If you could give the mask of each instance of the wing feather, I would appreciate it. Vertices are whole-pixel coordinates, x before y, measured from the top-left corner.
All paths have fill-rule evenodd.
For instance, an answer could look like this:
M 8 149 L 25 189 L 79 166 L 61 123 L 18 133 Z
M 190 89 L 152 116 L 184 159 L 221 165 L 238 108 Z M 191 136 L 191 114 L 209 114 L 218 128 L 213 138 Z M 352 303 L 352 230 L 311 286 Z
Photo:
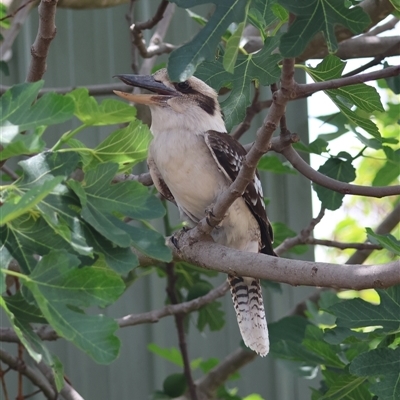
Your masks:
M 220 170 L 232 183 L 236 178 L 245 159 L 247 152 L 240 143 L 228 134 L 210 130 L 205 133 L 205 141 L 210 151 Z M 262 188 L 258 173 L 256 171 L 253 181 L 249 183 L 243 195 L 242 196 L 253 215 L 256 219 L 260 227 L 262 245 L 261 252 L 266 254 L 275 255 L 272 247 L 273 237 L 272 227 L 267 217 L 265 207 Z

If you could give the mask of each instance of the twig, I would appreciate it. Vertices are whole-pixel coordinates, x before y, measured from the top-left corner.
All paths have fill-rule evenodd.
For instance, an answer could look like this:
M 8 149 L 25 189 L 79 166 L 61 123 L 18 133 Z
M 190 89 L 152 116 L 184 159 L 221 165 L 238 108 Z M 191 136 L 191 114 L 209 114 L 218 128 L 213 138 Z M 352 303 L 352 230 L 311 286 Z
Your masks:
M 60 392 L 60 395 L 66 400 L 84 400 L 84 399 L 64 378 L 64 385 Z M 54 375 L 52 369 L 47 365 L 43 362 L 39 362 L 41 363 L 36 364 L 38 368 L 42 373 L 55 388 L 55 384 Z
M 9 176 L 15 181 L 15 180 L 19 179 L 19 177 L 12 169 L 5 165 L 2 165 L 1 168 L 2 171 Z
M 346 77 L 355 75 L 360 73 L 382 62 L 394 49 L 399 47 L 400 45 L 400 36 L 398 40 L 398 41 L 386 50 L 369 62 L 362 66 L 342 76 L 343 78 Z
M 115 176 L 112 181 L 113 183 L 117 183 L 127 181 L 133 181 L 131 180 L 137 181 L 141 183 L 145 186 L 149 186 L 153 185 L 153 182 L 150 173 L 146 172 L 148 173 L 143 173 L 138 175 L 130 174 L 120 174 Z
M 161 54 L 171 52 L 175 47 L 169 44 L 159 43 L 151 49 L 147 49 L 144 41 L 142 31 L 144 30 L 153 28 L 158 22 L 162 20 L 165 11 L 169 3 L 167 0 L 162 0 L 154 16 L 147 21 L 135 24 L 130 27 L 133 37 L 133 42 L 139 51 L 139 52 L 143 58 L 148 58 Z
M 277 254 L 282 254 L 297 245 L 306 243 L 310 237 L 316 225 L 321 221 L 325 214 L 325 208 L 321 207 L 320 211 L 317 217 L 312 219 L 309 224 L 306 228 L 302 229 L 300 233 L 294 237 L 288 238 L 283 241 L 276 249 L 274 249 Z
M 4 35 L 4 39 L 0 46 L 0 60 L 7 61 L 11 54 L 11 50 L 12 46 L 26 19 L 29 15 L 30 11 L 34 5 L 34 4 L 31 0 L 25 4 L 27 5 L 12 19 L 11 26 L 7 30 Z
M 7 372 L 10 371 L 11 368 L 9 367 L 5 370 L 2 369 L 1 364 L 0 367 L 0 380 L 3 391 L 4 396 L 4 400 L 10 400 L 8 394 L 8 392 L 6 384 L 4 377 Z
M 40 80 L 43 76 L 46 70 L 46 61 L 51 41 L 53 40 L 56 34 L 55 17 L 57 4 L 58 0 L 41 0 L 38 10 L 39 16 L 39 24 L 37 36 L 31 48 L 31 60 L 26 81 L 29 82 L 34 82 Z
M 379 79 L 391 77 L 395 76 L 400 75 L 400 65 L 392 66 L 381 70 L 375 71 L 369 73 L 356 75 L 325 81 L 306 84 L 297 84 L 295 97 L 299 97 L 307 95 L 318 92 L 318 91 L 335 89 L 356 84 Z
M 203 377 L 196 382 L 198 390 L 201 394 L 206 396 L 207 399 L 214 399 L 217 388 L 223 384 L 232 374 L 252 361 L 257 357 L 256 353 L 252 351 L 241 348 L 238 348 L 223 360 Z
M 44 88 L 39 91 L 38 97 L 40 97 L 47 93 L 52 93 L 65 94 L 70 92 L 75 89 L 80 88 L 86 88 L 91 96 L 95 96 L 114 95 L 113 91 L 116 90 L 122 91 L 126 91 L 128 87 L 124 84 L 114 83 L 109 84 L 90 85 L 83 87 L 79 86 L 59 87 Z M 0 85 L 0 94 L 4 94 L 5 92 L 11 88 L 11 86 Z
M 229 289 L 230 288 L 226 281 L 222 284 L 205 295 L 190 301 L 181 303 L 174 305 L 168 305 L 161 309 L 139 314 L 133 314 L 125 316 L 117 320 L 117 322 L 121 328 L 146 323 L 154 323 L 167 316 L 178 314 L 186 314 L 199 309 L 205 305 L 210 303 L 220 297 L 224 296 Z
M 381 250 L 382 246 L 376 244 L 368 243 L 356 243 L 348 242 L 350 243 L 336 241 L 319 239 L 313 238 L 309 238 L 304 242 L 305 244 L 320 245 L 330 247 L 334 247 L 340 249 L 347 249 L 370 250 Z
M 28 0 L 11 13 L 1 18 L 0 17 L 0 22 L 10 18 L 12 18 L 21 10 L 26 7 L 31 3 L 35 1 L 36 0 Z
M 363 35 L 364 36 L 375 36 L 383 32 L 394 29 L 398 22 L 399 22 L 399 18 L 393 16 L 390 20 L 383 24 L 377 26 L 373 28 Z
M 378 187 L 380 186 L 371 187 L 367 186 L 355 185 L 335 180 L 315 170 L 301 158 L 292 146 L 286 146 L 281 152 L 292 165 L 296 169 L 303 175 L 315 183 L 343 194 L 360 195 L 368 197 L 375 197 L 380 198 L 388 196 L 399 195 L 400 193 L 400 185 Z
M 184 374 L 187 382 L 191 400 L 197 400 L 196 387 L 193 380 L 187 346 L 186 339 L 184 323 L 184 314 L 178 313 L 174 315 L 175 323 L 177 328 L 179 345 L 184 367 Z M 176 292 L 176 288 L 175 286 L 177 277 L 174 271 L 174 263 L 168 263 L 166 268 L 167 274 L 167 287 L 166 291 L 170 300 L 173 305 L 178 305 L 179 301 Z
M 380 234 L 385 234 L 389 233 L 399 224 L 400 220 L 400 202 L 387 216 L 381 223 L 374 231 L 375 233 Z M 360 264 L 364 262 L 369 256 L 373 250 L 358 250 L 351 256 L 347 262 L 347 264 Z M 395 274 L 399 275 L 399 270 L 392 272 Z
M 0 350 L 0 360 L 11 367 L 13 369 L 19 372 L 26 377 L 36 386 L 41 389 L 45 397 L 49 400 L 54 400 L 56 396 L 56 393 L 49 383 L 42 375 L 32 368 L 17 358 L 13 356 L 1 349 Z

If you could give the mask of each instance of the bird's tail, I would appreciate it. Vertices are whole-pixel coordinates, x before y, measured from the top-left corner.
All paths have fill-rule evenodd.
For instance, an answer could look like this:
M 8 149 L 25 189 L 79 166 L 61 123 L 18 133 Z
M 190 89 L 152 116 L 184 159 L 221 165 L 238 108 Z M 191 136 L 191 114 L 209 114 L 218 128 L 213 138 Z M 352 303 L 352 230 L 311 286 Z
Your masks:
M 228 275 L 228 280 L 230 288 L 239 327 L 242 337 L 246 346 L 253 350 L 261 356 L 266 356 L 269 351 L 269 339 L 264 307 L 261 288 L 259 279 L 247 277 L 243 277 Z

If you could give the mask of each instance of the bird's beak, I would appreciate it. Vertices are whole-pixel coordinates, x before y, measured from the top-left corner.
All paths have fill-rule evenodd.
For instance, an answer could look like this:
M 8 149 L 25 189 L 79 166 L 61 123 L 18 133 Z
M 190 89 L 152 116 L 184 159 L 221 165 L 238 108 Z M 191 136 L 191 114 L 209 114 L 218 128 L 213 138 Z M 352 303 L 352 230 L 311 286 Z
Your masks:
M 137 75 L 114 75 L 126 84 L 131 86 L 144 88 L 156 94 L 135 94 L 118 91 L 114 91 L 115 94 L 129 101 L 136 103 L 148 105 L 160 105 L 166 102 L 173 97 L 179 96 L 181 94 L 177 90 L 168 87 L 162 83 L 155 80 L 153 76 Z

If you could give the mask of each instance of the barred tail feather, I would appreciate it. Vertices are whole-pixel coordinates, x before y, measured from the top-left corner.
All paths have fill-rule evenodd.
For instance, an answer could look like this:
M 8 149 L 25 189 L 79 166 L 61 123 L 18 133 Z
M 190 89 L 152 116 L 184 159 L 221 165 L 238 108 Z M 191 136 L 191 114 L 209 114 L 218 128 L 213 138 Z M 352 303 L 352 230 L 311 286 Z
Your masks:
M 239 327 L 242 337 L 246 346 L 253 350 L 261 356 L 266 356 L 269 351 L 269 339 L 261 288 L 260 280 L 248 277 L 242 277 L 229 275 L 228 280 L 230 288 Z

